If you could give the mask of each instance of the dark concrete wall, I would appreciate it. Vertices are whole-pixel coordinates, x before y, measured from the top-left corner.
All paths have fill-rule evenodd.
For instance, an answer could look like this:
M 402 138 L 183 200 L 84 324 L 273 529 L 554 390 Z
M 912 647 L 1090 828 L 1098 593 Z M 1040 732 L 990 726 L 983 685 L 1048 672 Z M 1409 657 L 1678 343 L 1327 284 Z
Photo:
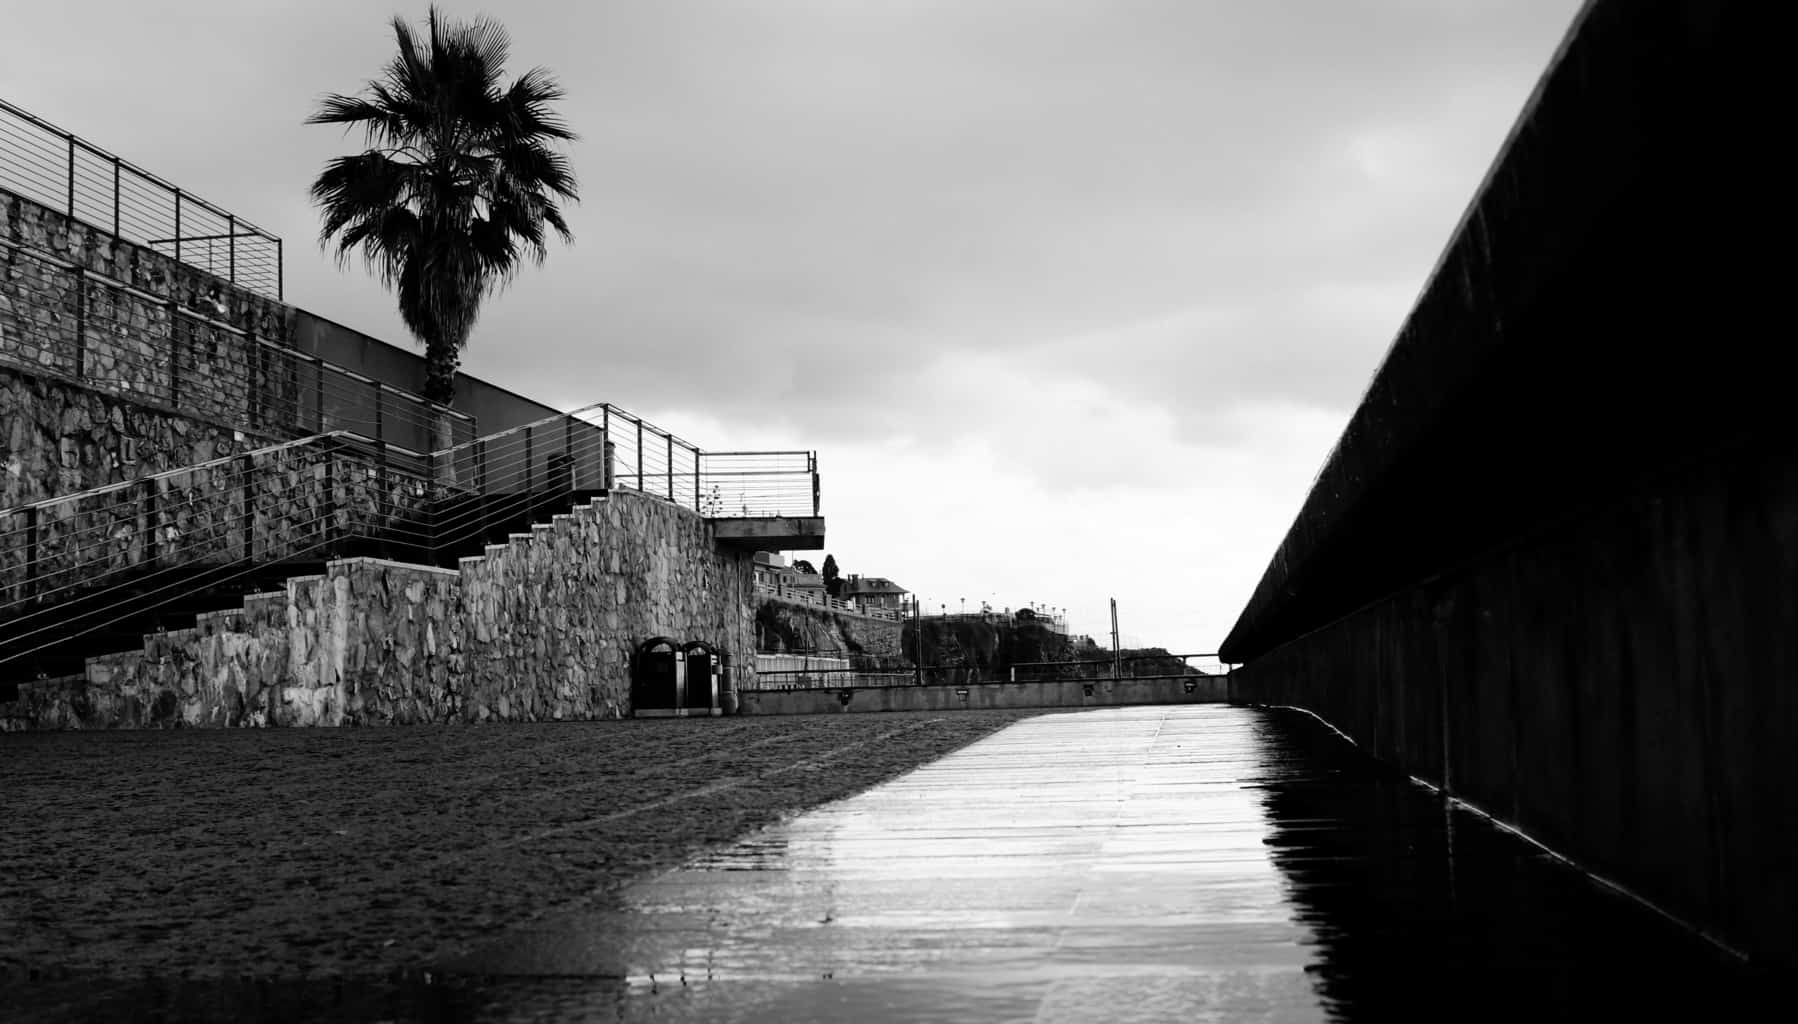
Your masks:
M 1775 5 L 1675 0 L 1594 0 L 1582 13 L 1512 134 L 1221 652 L 1238 664 L 1232 699 L 1311 708 L 1359 742 L 1761 961 L 1798 963 L 1798 884 L 1790 852 L 1798 842 L 1798 704 L 1790 690 L 1798 649 L 1798 452 L 1790 412 L 1793 388 L 1771 326 L 1785 320 L 1786 261 L 1765 258 L 1765 243 L 1791 235 L 1772 126 L 1786 119 L 1774 81 Z
M 1461 797 L 1730 945 L 1763 959 L 1798 960 L 1798 638 L 1798 444 L 1789 438 L 1747 445 L 1636 488 L 1594 514 L 1401 593 L 1252 661 L 1232 677 L 1231 696 L 1236 701 L 1294 705 L 1313 710 L 1379 756 Z
M 401 389 L 422 393 L 425 381 L 425 363 L 422 353 L 400 348 L 304 310 L 297 310 L 288 344 L 294 348 Z M 475 418 L 478 433 L 484 436 L 552 416 L 561 411 L 477 378 L 459 373 L 454 408 Z
M 1768 328 L 1786 317 L 1784 268 L 1759 256 L 1766 241 L 1785 238 L 1790 217 L 1768 127 L 1782 119 L 1762 41 L 1777 36 L 1767 5 L 1708 0 L 1607 0 L 1589 5 L 1490 172 L 1221 652 L 1237 663 L 1600 499 L 1645 471 L 1702 453 L 1733 437 L 1779 426 L 1792 394 Z

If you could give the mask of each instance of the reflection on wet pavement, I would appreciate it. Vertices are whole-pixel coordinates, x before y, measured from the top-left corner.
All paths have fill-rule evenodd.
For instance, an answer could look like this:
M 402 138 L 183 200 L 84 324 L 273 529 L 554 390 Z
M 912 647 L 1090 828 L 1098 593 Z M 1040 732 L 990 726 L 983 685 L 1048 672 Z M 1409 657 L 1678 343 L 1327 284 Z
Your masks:
M 1689 998 L 1710 1010 L 1739 995 L 1740 981 L 1715 951 L 1506 833 L 1370 762 L 1310 718 L 1292 712 L 1211 706 L 1104 710 L 1033 718 L 906 776 L 627 888 L 613 910 L 567 916 L 503 938 L 457 967 L 509 980 L 514 998 L 545 982 L 509 1009 L 520 1018 L 586 1013 L 685 1020 L 1386 1020 L 1421 1014 L 1451 1018 L 1579 1019 L 1633 1008 L 1653 1015 Z
M 1213 705 L 1099 710 L 1031 718 L 893 781 L 712 851 L 676 870 L 634 882 L 598 909 L 562 913 L 507 934 L 429 976 L 307 983 L 38 980 L 32 1016 L 59 1005 L 57 985 L 67 988 L 68 1019 L 594 1020 L 757 1021 L 1178 1021 L 1723 1019 L 1740 1013 L 1769 987 L 1699 940 L 1527 844 L 1369 760 L 1313 719 L 1297 712 Z

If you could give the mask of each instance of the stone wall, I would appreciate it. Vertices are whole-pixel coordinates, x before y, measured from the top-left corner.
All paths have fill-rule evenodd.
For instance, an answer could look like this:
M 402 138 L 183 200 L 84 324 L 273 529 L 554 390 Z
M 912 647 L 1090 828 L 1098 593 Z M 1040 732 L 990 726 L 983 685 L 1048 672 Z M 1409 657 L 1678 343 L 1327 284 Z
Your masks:
M 132 398 L 49 376 L 18 372 L 0 362 L 0 473 L 0 509 L 126 481 L 248 450 L 267 439 L 144 405 Z
M 13 541 L 0 547 L 0 597 L 10 602 L 51 595 L 63 601 L 90 587 L 115 585 L 131 575 L 162 567 L 326 557 L 334 545 L 359 537 L 379 537 L 396 518 L 423 512 L 431 495 L 418 478 L 327 440 L 297 444 L 169 472 L 136 484 L 51 501 L 30 509 L 0 513 L 0 530 Z M 216 452 L 225 441 L 200 438 L 187 449 L 192 452 Z
M 420 451 L 437 447 L 443 429 L 459 441 L 473 435 L 473 421 L 464 416 L 445 418 L 416 397 L 381 388 L 295 350 L 300 311 L 0 190 L 0 394 L 5 396 L 0 507 L 53 497 L 206 460 L 230 450 L 222 438 L 243 449 L 330 430 L 348 430 Z
M 467 560 L 457 572 L 371 559 L 332 561 L 324 575 L 292 579 L 283 592 L 251 597 L 242 609 L 204 616 L 195 628 L 151 636 L 143 651 L 92 659 L 86 678 L 22 683 L 20 699 L 0 711 L 9 728 L 367 725 L 454 721 L 534 721 L 620 717 L 629 714 L 629 670 L 634 646 L 652 636 L 705 640 L 730 654 L 740 687 L 754 678 L 751 555 L 718 547 L 701 516 L 647 496 L 615 493 Z
M 0 360 L 20 372 L 82 382 L 94 389 L 119 395 L 131 403 L 208 424 L 270 437 L 293 436 L 302 383 L 292 368 L 266 354 L 255 338 L 280 342 L 291 333 L 292 308 L 4 192 L 0 192 Z
M 878 619 L 762 594 L 758 598 L 755 622 L 759 650 L 771 652 L 794 652 L 841 656 L 854 655 L 894 662 L 902 661 L 906 657 L 900 643 L 902 624 L 897 621 Z

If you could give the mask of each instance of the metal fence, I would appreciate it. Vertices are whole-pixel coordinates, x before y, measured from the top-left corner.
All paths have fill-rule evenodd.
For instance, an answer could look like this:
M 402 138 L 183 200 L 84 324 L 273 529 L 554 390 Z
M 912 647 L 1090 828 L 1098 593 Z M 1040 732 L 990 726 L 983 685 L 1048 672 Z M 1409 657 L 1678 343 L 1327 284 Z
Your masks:
M 613 444 L 612 464 L 615 484 L 664 498 L 711 518 L 804 517 L 820 515 L 821 496 L 815 451 L 707 451 L 615 405 L 601 403 L 572 413 L 601 429 Z
M 275 437 L 347 430 L 424 452 L 472 439 L 476 425 L 470 416 L 268 340 L 172 300 L 112 279 L 55 255 L 0 239 L 0 253 L 26 272 L 11 282 L 0 282 L 0 296 L 13 292 L 12 302 L 0 306 L 0 360 L 37 374 L 52 374 L 187 414 Z M 26 281 L 39 282 L 36 290 L 21 291 Z
M 251 578 L 266 566 L 323 559 L 372 543 L 407 561 L 441 563 L 500 529 L 529 526 L 599 488 L 606 441 L 596 430 L 568 430 L 549 420 L 499 432 L 441 451 L 421 453 L 344 431 L 308 437 L 126 481 L 0 510 L 0 666 L 30 658 L 178 603 L 188 595 Z M 535 442 L 538 431 L 568 441 L 549 451 Z M 568 472 L 548 472 L 563 459 Z
M 275 299 L 283 298 L 283 255 L 281 239 L 145 170 L 4 100 L 0 100 L 0 187 L 120 238 L 142 244 L 184 263 Z
M 1067 680 L 1138 679 L 1176 676 L 1220 676 L 1229 674 L 1229 666 L 1221 662 L 1215 653 L 1181 654 L 1139 653 L 1110 657 L 1027 663 L 1018 663 L 1010 667 L 1007 681 L 1024 682 Z
M 749 691 L 775 692 L 826 689 L 832 690 L 858 687 L 911 685 L 917 681 L 915 671 L 869 671 L 854 669 L 811 669 L 756 672 L 753 684 L 745 684 L 742 689 Z

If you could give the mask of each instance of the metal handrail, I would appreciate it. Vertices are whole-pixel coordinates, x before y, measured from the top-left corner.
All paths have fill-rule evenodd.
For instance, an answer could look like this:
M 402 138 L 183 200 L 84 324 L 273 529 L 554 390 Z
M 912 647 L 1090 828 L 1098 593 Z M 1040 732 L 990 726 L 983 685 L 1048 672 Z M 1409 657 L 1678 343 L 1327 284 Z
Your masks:
M 0 581 L 0 609 L 12 610 L 0 631 L 0 663 L 27 657 L 71 638 L 107 628 L 124 616 L 150 614 L 187 594 L 195 577 L 214 587 L 255 572 L 259 566 L 311 556 L 359 539 L 398 543 L 437 556 L 501 521 L 579 492 L 573 479 L 525 476 L 542 486 L 490 500 L 478 489 L 437 486 L 431 459 L 342 431 L 307 438 L 0 512 L 9 523 L 22 513 L 25 525 L 0 531 L 0 537 L 25 540 L 8 546 Z M 493 447 L 502 471 L 531 453 L 517 438 Z M 575 452 L 603 457 L 603 438 L 588 435 Z M 70 503 L 69 512 L 47 520 L 37 512 L 56 503 Z M 128 501 L 84 508 L 121 490 Z M 192 536 L 175 531 L 175 523 L 198 525 Z M 403 455 L 417 456 L 417 466 L 408 468 Z M 38 550 L 47 540 L 53 548 L 47 556 Z
M 144 169 L 5 100 L 0 100 L 0 188 L 49 207 L 62 206 L 60 213 L 103 232 L 162 251 L 180 262 L 280 300 L 284 291 L 282 239 Z M 204 243 L 207 262 L 202 266 L 191 247 Z M 222 255 L 214 243 L 226 242 Z
M 331 431 L 238 453 L 122 481 L 0 509 L 0 516 L 9 516 L 68 502 L 77 502 L 111 492 L 141 487 L 145 484 L 224 467 L 244 459 L 274 454 L 290 449 L 333 439 L 366 439 L 347 431 Z
M 123 393 L 246 430 L 268 432 L 275 426 L 310 428 L 352 427 L 384 432 L 393 425 L 429 438 L 446 419 L 454 435 L 465 436 L 474 430 L 474 417 L 224 322 L 167 296 L 149 292 L 37 248 L 0 238 L 0 245 L 68 276 L 73 309 L 33 305 L 10 313 L 0 359 L 28 372 L 59 377 Z M 130 319 L 129 303 L 167 312 L 170 326 L 166 335 L 142 336 L 142 328 Z M 204 365 L 199 360 L 199 348 L 211 350 Z M 113 376 L 104 375 L 103 366 L 111 366 Z
M 912 685 L 916 683 L 916 672 L 892 670 L 886 671 L 849 668 L 818 668 L 814 669 L 758 671 L 751 682 L 746 681 L 741 688 L 746 691 L 783 692 L 822 689 L 840 689 L 870 686 Z
M 600 426 L 614 446 L 612 472 L 616 485 L 663 498 L 712 518 L 746 518 L 787 516 L 816 516 L 822 513 L 816 452 L 795 450 L 711 452 L 658 427 L 639 416 L 610 403 L 597 403 L 568 413 Z

